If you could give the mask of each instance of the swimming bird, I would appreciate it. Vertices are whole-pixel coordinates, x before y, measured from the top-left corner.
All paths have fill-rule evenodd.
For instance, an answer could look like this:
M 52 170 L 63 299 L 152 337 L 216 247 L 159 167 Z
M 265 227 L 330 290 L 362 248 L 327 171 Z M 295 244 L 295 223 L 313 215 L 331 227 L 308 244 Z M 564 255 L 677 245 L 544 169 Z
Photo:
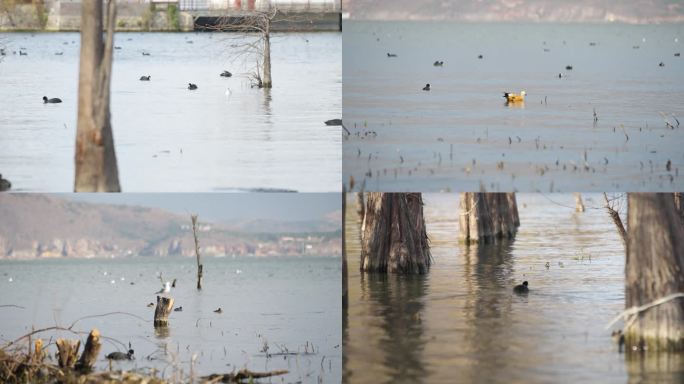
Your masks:
M 664 62 L 660 62 L 659 65 L 660 67 L 664 67 L 665 66 Z
M 45 96 L 43 96 L 43 99 L 44 103 L 62 103 L 62 100 L 58 98 L 51 98 L 49 99 Z
M 154 307 L 155 304 L 151 302 L 146 306 L 149 307 Z
M 333 119 L 325 121 L 325 125 L 330 126 L 341 126 L 342 124 L 342 119 Z
M 219 308 L 213 311 L 213 312 L 217 313 L 221 314 L 219 313 L 223 313 L 223 311 L 219 306 Z
M 676 57 L 680 57 L 680 53 L 675 53 L 674 56 Z
M 29 54 L 26 52 L 24 52 L 20 50 L 19 52 L 20 56 L 26 56 Z
M 115 51 L 116 50 L 119 50 L 123 48 L 119 46 L 114 46 Z
M 196 84 L 191 83 L 187 83 L 189 84 L 188 87 L 189 90 L 196 90 L 198 88 Z
M 568 70 L 573 70 L 573 66 L 569 65 L 566 65 L 565 69 Z
M 444 62 L 442 61 L 435 61 L 433 64 L 433 66 L 437 67 L 438 66 L 443 66 Z
M 431 89 L 431 87 L 429 83 L 428 83 L 425 85 L 426 86 L 421 89 L 424 91 L 430 91 Z
M 398 56 L 397 54 L 387 53 L 387 57 L 398 57 Z
M 524 294 L 529 292 L 528 286 L 528 282 L 526 281 L 522 282 L 524 283 L 515 286 L 513 290 L 514 292 L 515 293 L 520 294 Z
M 483 59 L 483 55 L 481 53 L 479 56 L 478 54 L 478 59 Z
M 171 288 L 171 283 L 167 281 L 167 282 L 164 283 L 164 285 L 161 290 L 157 292 L 154 294 L 169 293 Z
M 64 55 L 63 54 L 63 52 L 56 52 L 55 55 L 60 56 Z
M 526 93 L 524 90 L 517 94 L 513 93 L 505 92 L 503 97 L 505 98 L 507 102 L 524 102 L 524 98 L 525 98 Z
M 148 52 L 142 52 L 142 55 L 145 56 L 150 56 L 150 53 Z
M 150 75 L 144 76 L 145 75 L 141 76 L 139 80 L 142 81 L 150 81 L 151 77 Z
M 1 173 L 0 176 L 0 191 L 6 191 L 11 189 L 11 184 L 9 180 L 5 179 L 3 179 Z
M 550 267 L 550 263 L 547 261 L 545 264 L 546 269 L 549 269 Z
M 182 306 L 175 308 L 174 311 L 179 312 L 181 312 L 183 310 L 182 307 Z
M 133 349 L 129 349 L 127 353 L 119 352 L 113 352 L 107 355 L 106 356 L 107 359 L 112 360 L 133 360 L 134 356 L 133 358 L 134 351 Z
M 226 70 L 225 70 L 219 75 L 222 77 L 232 77 L 232 73 Z

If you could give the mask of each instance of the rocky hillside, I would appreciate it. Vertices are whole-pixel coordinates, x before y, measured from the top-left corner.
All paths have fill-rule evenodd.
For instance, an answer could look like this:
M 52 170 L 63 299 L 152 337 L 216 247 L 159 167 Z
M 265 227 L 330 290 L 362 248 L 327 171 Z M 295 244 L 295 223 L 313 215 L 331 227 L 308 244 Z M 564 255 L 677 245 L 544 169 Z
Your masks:
M 194 256 L 194 243 L 188 217 L 184 217 L 158 209 L 130 206 L 80 203 L 64 199 L 58 195 L 24 194 L 0 194 L 0 258 L 73 257 L 174 256 Z M 306 228 L 329 228 L 334 230 L 322 232 L 287 231 L 287 225 L 280 223 L 270 226 L 282 230 L 278 232 L 256 233 L 251 222 L 244 226 L 253 231 L 241 231 L 239 223 L 229 226 L 202 224 L 200 228 L 200 239 L 203 255 L 211 256 L 234 255 L 264 256 L 269 255 L 337 255 L 341 254 L 340 233 L 328 224 L 318 226 L 307 222 Z M 264 223 L 263 228 L 269 227 Z
M 678 1 L 658 0 L 615 1 L 611 0 L 579 0 L 575 1 L 555 0 L 474 0 L 454 1 L 432 0 L 343 0 L 343 8 L 353 19 L 398 20 L 444 20 L 486 22 L 618 22 L 638 24 L 672 22 L 684 22 L 684 3 Z

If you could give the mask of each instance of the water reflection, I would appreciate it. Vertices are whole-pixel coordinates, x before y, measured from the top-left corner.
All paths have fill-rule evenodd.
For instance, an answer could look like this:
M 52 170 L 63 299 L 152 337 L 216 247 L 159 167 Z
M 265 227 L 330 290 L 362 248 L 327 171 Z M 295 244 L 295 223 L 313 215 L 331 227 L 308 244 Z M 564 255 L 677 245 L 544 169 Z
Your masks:
M 684 354 L 662 353 L 644 353 L 639 352 L 635 353 L 625 353 L 625 361 L 630 378 L 628 383 L 641 383 L 645 381 L 651 382 L 672 383 L 680 383 L 684 382 Z
M 495 244 L 472 244 L 463 246 L 463 277 L 466 293 L 463 314 L 466 326 L 463 337 L 464 349 L 473 365 L 467 365 L 464 373 L 473 381 L 477 381 L 482 372 L 497 372 L 508 367 L 507 357 L 510 353 L 509 348 L 511 335 L 509 331 L 509 325 L 511 321 L 511 296 L 500 294 L 511 286 L 513 272 L 512 249 L 513 241 L 508 241 Z
M 544 383 L 556 381 L 617 383 L 645 381 L 683 382 L 684 362 L 681 355 L 647 355 L 642 358 L 619 353 L 604 325 L 624 308 L 624 248 L 608 215 L 596 207 L 602 196 L 583 196 L 588 209 L 583 213 L 575 213 L 573 195 L 534 195 L 518 194 L 520 225 L 515 240 L 493 245 L 465 245 L 458 242 L 458 196 L 454 194 L 426 194 L 424 198 L 427 229 L 435 262 L 428 274 L 421 276 L 386 276 L 360 273 L 358 268 L 360 245 L 359 220 L 352 197 L 348 200 L 346 229 L 349 272 L 349 309 L 344 314 L 344 382 L 428 382 L 432 383 L 473 382 L 507 383 L 512 382 Z M 514 294 L 511 289 L 524 280 L 530 281 L 530 294 L 523 296 Z
M 374 303 L 380 322 L 379 326 L 383 332 L 379 347 L 383 352 L 383 362 L 385 366 L 394 368 L 388 374 L 390 381 L 416 381 L 423 377 L 425 372 L 421 357 L 425 341 L 423 337 L 423 329 L 421 316 L 424 306 L 423 302 L 426 282 L 424 275 L 390 275 L 367 273 L 363 273 L 361 277 L 362 295 L 368 297 L 368 300 Z

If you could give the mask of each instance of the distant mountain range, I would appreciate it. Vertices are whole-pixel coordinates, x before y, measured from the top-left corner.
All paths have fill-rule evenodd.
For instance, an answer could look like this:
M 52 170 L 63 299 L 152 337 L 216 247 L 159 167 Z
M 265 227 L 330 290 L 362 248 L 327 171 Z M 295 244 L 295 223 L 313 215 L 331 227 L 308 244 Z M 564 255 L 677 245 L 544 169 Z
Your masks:
M 189 218 L 155 208 L 122 205 L 94 204 L 72 201 L 55 195 L 29 194 L 5 194 L 0 194 L 0 258 L 73 257 L 169 256 L 194 256 L 194 243 Z M 212 256 L 318 255 L 325 256 L 341 255 L 341 221 L 330 218 L 297 222 L 266 220 L 254 220 L 224 224 L 203 223 L 200 216 L 201 227 L 199 237 L 203 255 Z
M 684 3 L 680 1 L 662 0 L 645 0 L 625 1 L 603 0 L 579 0 L 575 1 L 557 0 L 470 0 L 460 1 L 438 0 L 342 0 L 343 8 L 354 19 L 385 20 L 446 20 L 476 22 L 571 22 L 587 23 L 618 22 L 634 24 L 677 22 L 684 22 Z

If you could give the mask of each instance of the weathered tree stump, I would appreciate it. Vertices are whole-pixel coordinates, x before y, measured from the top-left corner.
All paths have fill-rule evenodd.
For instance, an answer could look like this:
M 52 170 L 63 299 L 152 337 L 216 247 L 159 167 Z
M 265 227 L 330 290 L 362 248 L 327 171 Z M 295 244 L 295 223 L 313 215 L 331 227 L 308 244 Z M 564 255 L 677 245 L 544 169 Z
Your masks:
M 97 359 L 101 347 L 100 336 L 100 332 L 96 329 L 92 329 L 89 335 L 80 358 L 76 365 L 76 369 L 82 371 L 88 372 L 91 371 Z
M 388 273 L 422 274 L 427 272 L 432 261 L 423 213 L 423 205 L 421 193 L 385 193 L 371 192 L 366 195 L 366 212 L 363 219 L 362 230 L 361 271 Z
M 32 363 L 36 364 L 40 364 L 43 360 L 45 356 L 45 354 L 42 348 L 43 348 L 43 343 L 42 339 L 38 338 L 35 342 L 33 353 L 32 352 L 31 359 Z
M 629 193 L 628 198 L 628 212 L 626 264 L 626 308 L 639 307 L 648 304 L 672 294 L 684 292 L 684 229 L 675 206 L 673 194 L 659 193 Z M 684 351 L 684 298 L 679 297 L 649 308 L 639 313 L 633 322 L 627 321 L 624 333 L 628 352 L 636 345 L 642 351 L 645 347 L 650 351 Z
M 358 192 L 355 194 L 356 198 L 356 208 L 358 216 L 363 220 L 365 213 L 364 193 L 362 192 Z
M 78 351 L 80 347 L 80 340 L 69 340 L 60 338 L 56 340 L 56 344 L 58 351 L 57 355 L 58 363 L 59 367 L 65 369 L 69 369 L 73 368 L 78 358 Z
M 168 326 L 168 318 L 173 308 L 174 299 L 170 297 L 157 296 L 157 303 L 154 316 L 154 327 L 164 327 Z
M 574 194 L 575 200 L 575 211 L 578 212 L 585 212 L 585 208 L 581 195 L 581 193 L 576 193 Z
M 481 243 L 486 244 L 495 243 L 501 240 L 513 239 L 520 224 L 515 193 L 476 193 L 470 192 L 461 194 L 460 199 L 459 226 L 459 235 L 461 240 L 467 243 Z

